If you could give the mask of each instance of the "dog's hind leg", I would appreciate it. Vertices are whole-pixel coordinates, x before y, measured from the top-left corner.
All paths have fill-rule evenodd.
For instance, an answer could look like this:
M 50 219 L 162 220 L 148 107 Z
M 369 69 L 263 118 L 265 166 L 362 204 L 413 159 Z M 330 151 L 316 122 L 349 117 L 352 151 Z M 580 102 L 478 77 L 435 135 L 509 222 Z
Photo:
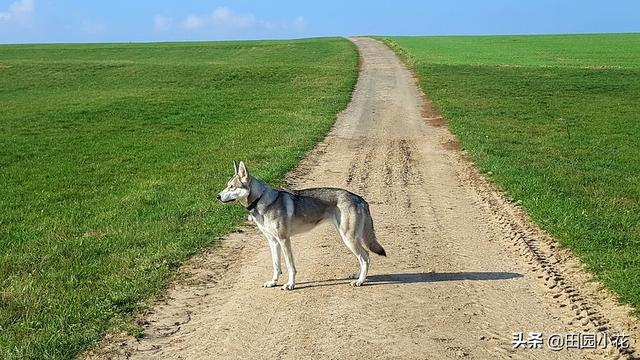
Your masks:
M 355 246 L 349 245 L 355 242 L 347 239 L 341 233 L 340 236 L 347 247 L 354 255 L 358 261 L 359 265 L 358 270 L 353 273 L 348 275 L 348 279 L 352 279 L 357 280 L 350 283 L 354 286 L 358 286 L 361 285 L 365 278 L 369 263 L 368 259 L 368 255 L 365 250 L 360 247 L 356 244 Z M 362 279 L 362 282 L 358 283 L 361 277 L 362 272 L 363 268 L 363 261 L 366 257 L 366 268 L 365 275 Z M 364 253 L 364 255 L 361 254 Z
M 356 257 L 357 257 L 360 264 L 360 271 L 359 275 L 357 279 L 351 282 L 351 286 L 361 286 L 365 281 L 367 276 L 369 265 L 369 259 L 368 252 L 361 246 L 359 242 L 357 242 L 358 245 Z
M 351 286 L 361 286 L 364 282 L 368 273 L 369 263 L 369 258 L 368 253 L 362 245 L 361 241 L 359 240 L 358 235 L 362 232 L 361 225 L 351 219 L 341 216 L 340 218 L 336 217 L 335 225 L 338 232 L 345 245 L 356 257 L 359 263 L 359 271 L 355 273 L 350 277 L 356 280 L 351 282 Z
M 284 239 L 278 239 L 278 241 L 282 247 L 284 255 L 288 270 L 288 282 L 282 286 L 282 290 L 293 290 L 295 287 L 295 282 L 296 270 L 295 266 L 294 259 L 291 247 L 291 242 L 289 238 Z
M 272 258 L 273 271 L 272 280 L 265 282 L 263 286 L 268 288 L 273 287 L 276 285 L 279 275 L 282 273 L 281 268 L 281 247 L 279 243 L 275 238 L 269 237 L 268 241 L 271 252 Z
M 356 257 L 359 263 L 359 271 L 353 274 L 351 278 L 356 279 L 350 283 L 353 286 L 361 286 L 364 282 L 366 278 L 368 272 L 369 264 L 369 258 L 368 253 L 362 246 L 358 240 L 346 238 L 346 236 L 341 234 L 341 238 L 342 237 L 345 244 L 351 251 Z

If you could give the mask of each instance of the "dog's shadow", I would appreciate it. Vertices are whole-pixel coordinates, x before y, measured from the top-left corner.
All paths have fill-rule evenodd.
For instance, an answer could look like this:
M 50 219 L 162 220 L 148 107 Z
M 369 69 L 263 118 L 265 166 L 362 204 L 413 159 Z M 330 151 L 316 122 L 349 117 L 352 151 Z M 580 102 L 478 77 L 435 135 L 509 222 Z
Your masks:
M 447 281 L 489 281 L 514 279 L 523 277 L 522 274 L 510 272 L 432 272 L 428 273 L 405 273 L 389 274 L 369 275 L 363 286 L 369 286 L 397 284 L 429 283 Z M 349 283 L 352 279 L 330 279 L 326 280 L 302 282 L 297 283 L 299 289 L 316 287 L 340 285 Z

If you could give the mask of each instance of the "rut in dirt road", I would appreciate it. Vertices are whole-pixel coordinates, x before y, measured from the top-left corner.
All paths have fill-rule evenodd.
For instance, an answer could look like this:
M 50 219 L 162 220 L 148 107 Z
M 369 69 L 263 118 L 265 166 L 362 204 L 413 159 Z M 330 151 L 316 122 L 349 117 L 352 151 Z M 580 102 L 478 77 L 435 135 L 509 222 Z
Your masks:
M 350 105 L 340 115 L 332 131 L 288 178 L 291 188 L 330 186 L 344 187 L 363 196 L 370 204 L 379 240 L 387 251 L 387 259 L 372 254 L 368 281 L 362 288 L 352 288 L 347 277 L 357 269 L 357 263 L 329 224 L 292 240 L 298 273 L 298 290 L 288 292 L 260 287 L 272 274 L 268 244 L 252 226 L 228 236 L 221 247 L 191 261 L 181 272 L 181 278 L 164 299 L 138 321 L 146 328 L 143 339 L 126 339 L 109 346 L 103 357 L 189 359 L 281 358 L 288 359 L 324 358 L 335 359 L 369 358 L 436 359 L 466 358 L 569 359 L 633 357 L 631 351 L 615 349 L 552 351 L 548 349 L 512 349 L 513 332 L 540 332 L 545 335 L 578 332 L 604 333 L 626 331 L 634 340 L 638 330 L 625 309 L 604 298 L 592 298 L 592 290 L 579 288 L 576 282 L 584 275 L 579 269 L 567 271 L 569 261 L 511 204 L 482 179 L 455 146 L 455 138 L 437 121 L 426 121 L 424 117 L 438 118 L 424 103 L 414 78 L 393 53 L 380 42 L 366 38 L 354 38 L 362 59 L 361 73 Z

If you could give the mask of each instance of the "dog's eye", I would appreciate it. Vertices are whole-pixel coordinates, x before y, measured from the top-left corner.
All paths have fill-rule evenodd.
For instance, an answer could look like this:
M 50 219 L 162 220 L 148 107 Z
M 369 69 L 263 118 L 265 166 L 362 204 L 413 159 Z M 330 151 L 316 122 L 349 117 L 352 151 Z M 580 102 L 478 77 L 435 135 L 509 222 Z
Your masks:
M 229 187 L 230 190 L 234 190 L 235 188 L 236 187 L 232 185 L 230 186 Z

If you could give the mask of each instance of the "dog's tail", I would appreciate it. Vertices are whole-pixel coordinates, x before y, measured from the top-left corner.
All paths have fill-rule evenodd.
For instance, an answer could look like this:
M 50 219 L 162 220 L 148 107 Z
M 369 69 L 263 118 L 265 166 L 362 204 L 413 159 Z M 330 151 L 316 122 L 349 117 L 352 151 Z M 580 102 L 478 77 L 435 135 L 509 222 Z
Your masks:
M 367 248 L 371 251 L 381 256 L 387 256 L 385 250 L 382 246 L 377 240 L 373 224 L 373 220 L 370 213 L 368 206 L 366 206 L 365 222 L 363 232 L 363 241 Z

